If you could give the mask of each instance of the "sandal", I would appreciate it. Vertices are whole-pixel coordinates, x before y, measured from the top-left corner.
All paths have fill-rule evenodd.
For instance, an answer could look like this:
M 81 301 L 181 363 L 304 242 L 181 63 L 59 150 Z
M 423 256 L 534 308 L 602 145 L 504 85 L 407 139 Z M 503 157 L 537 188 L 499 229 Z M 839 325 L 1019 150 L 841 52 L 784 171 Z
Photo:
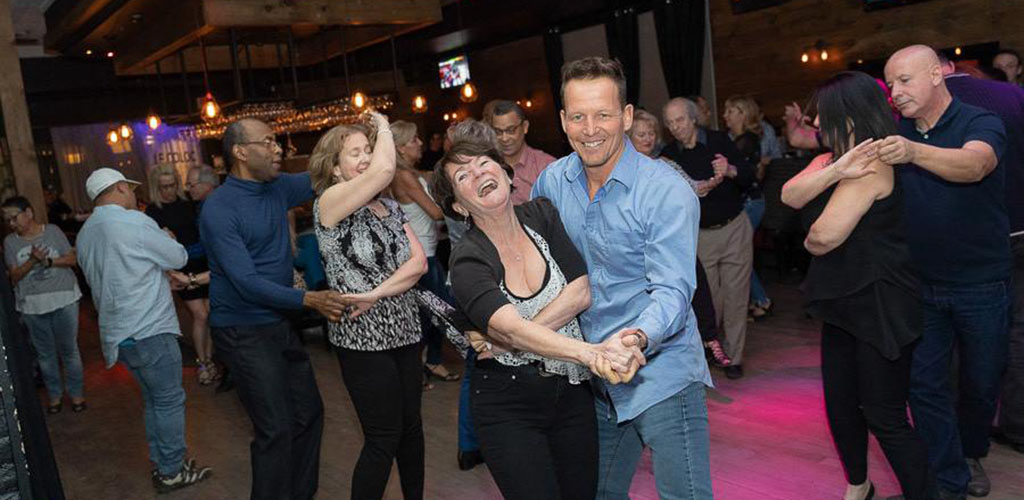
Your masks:
M 205 386 L 211 384 L 213 380 L 211 371 L 210 366 L 208 363 L 200 361 L 198 364 L 197 375 L 199 385 Z
M 457 373 L 450 372 L 441 364 L 432 365 L 428 363 L 429 364 L 424 364 L 424 371 L 427 377 L 433 377 L 443 381 L 456 381 L 460 379 L 461 375 Z

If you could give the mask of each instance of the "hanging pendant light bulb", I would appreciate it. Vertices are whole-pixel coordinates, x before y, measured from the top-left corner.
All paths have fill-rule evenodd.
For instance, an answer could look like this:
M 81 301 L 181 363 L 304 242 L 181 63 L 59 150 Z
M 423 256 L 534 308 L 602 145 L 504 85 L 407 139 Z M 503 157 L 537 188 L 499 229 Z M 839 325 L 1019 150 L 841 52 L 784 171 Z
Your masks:
M 827 50 L 823 49 L 822 49 L 820 53 L 820 59 L 823 61 L 827 61 L 829 57 L 829 54 Z
M 460 101 L 468 103 L 476 101 L 478 94 L 476 87 L 470 82 L 466 82 L 462 87 L 460 91 Z
M 414 113 L 422 113 L 427 111 L 427 105 L 426 98 L 421 95 L 417 95 L 413 100 L 413 104 L 412 109 Z
M 365 94 L 359 91 L 357 91 L 352 95 L 351 100 L 351 104 L 354 109 L 360 110 L 364 108 L 367 102 L 367 98 Z
M 801 59 L 800 57 L 802 63 L 807 63 L 809 60 L 809 55 L 805 52 L 801 55 Z
M 123 123 L 118 127 L 117 131 L 120 138 L 126 141 L 131 139 L 133 135 L 133 130 L 127 123 Z
M 202 110 L 202 118 L 207 121 L 215 119 L 220 113 L 220 108 L 216 101 L 210 92 L 207 92 L 203 99 Z
M 120 136 L 118 130 L 115 128 L 111 128 L 106 135 L 107 142 L 111 145 L 117 144 L 120 140 Z
M 162 124 L 161 120 L 157 114 L 153 112 L 150 112 L 147 117 L 146 121 L 147 125 L 150 129 L 155 131 Z

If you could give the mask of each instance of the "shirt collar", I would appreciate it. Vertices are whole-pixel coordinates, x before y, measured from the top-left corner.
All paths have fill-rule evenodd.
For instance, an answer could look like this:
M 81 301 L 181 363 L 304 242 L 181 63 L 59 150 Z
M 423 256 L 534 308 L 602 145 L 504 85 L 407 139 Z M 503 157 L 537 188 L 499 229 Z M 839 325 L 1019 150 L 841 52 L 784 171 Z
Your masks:
M 623 136 L 624 145 L 624 149 L 611 174 L 606 182 L 616 181 L 623 185 L 628 189 L 635 185 L 640 154 L 636 151 L 628 137 Z M 571 162 L 565 173 L 565 178 L 571 182 L 575 182 L 584 171 L 584 167 L 578 153 L 574 152 L 571 158 Z
M 925 137 L 938 131 L 948 124 L 960 110 L 961 104 L 955 97 L 951 99 L 949 104 L 936 123 L 929 129 L 923 132 L 918 130 L 918 133 Z M 917 130 L 915 125 L 915 130 Z

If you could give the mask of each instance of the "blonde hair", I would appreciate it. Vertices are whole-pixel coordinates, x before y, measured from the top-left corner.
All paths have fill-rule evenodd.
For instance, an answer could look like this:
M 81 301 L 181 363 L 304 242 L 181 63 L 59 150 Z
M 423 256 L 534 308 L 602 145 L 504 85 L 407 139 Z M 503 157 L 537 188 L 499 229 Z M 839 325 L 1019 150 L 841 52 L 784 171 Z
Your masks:
M 160 195 L 159 182 L 161 176 L 170 176 L 174 178 L 176 185 L 175 193 L 177 199 L 184 199 L 184 191 L 176 169 L 172 164 L 165 163 L 156 165 L 149 170 L 147 179 L 148 181 L 148 190 L 150 202 L 161 208 L 164 206 Z
M 655 144 L 660 143 L 662 138 L 660 122 L 654 114 L 642 109 L 634 110 L 633 119 L 633 125 L 627 132 L 631 140 L 636 127 L 636 123 L 641 122 L 645 122 L 650 124 L 655 134 Z
M 308 164 L 313 189 L 318 196 L 330 187 L 336 183 L 333 171 L 338 164 L 338 157 L 341 152 L 348 137 L 357 133 L 365 135 L 372 148 L 374 141 L 370 129 L 361 124 L 344 124 L 335 126 L 323 134 L 312 151 Z
M 406 165 L 401 153 L 398 149 L 415 139 L 417 132 L 417 126 L 413 123 L 402 120 L 397 120 L 390 124 L 393 135 L 396 152 L 396 160 L 399 166 L 408 167 L 413 167 L 410 165 Z
M 724 107 L 734 107 L 744 113 L 744 117 L 743 130 L 751 132 L 759 137 L 764 133 L 761 124 L 761 112 L 758 104 L 751 96 L 733 96 L 725 100 Z

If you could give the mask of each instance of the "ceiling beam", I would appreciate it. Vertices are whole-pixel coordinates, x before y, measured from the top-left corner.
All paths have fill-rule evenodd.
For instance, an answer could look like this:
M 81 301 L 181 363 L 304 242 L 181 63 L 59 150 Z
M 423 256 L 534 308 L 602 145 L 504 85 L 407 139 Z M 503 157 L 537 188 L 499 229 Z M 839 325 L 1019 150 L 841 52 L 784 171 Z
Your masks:
M 204 0 L 204 18 L 207 24 L 220 27 L 271 26 L 302 24 L 331 25 L 399 24 L 414 24 L 440 22 L 442 17 L 440 0 L 308 0 L 294 1 L 272 0 Z

